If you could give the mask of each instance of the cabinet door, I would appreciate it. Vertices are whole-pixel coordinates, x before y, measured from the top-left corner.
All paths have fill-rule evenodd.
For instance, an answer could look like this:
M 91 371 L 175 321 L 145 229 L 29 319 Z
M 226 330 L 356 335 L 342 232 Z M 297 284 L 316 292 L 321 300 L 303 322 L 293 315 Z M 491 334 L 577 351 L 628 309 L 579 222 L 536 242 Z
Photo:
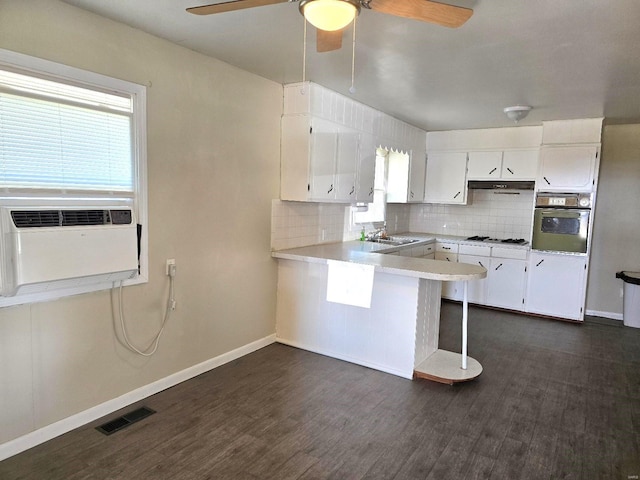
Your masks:
M 487 291 L 486 304 L 493 306 L 515 310 L 524 310 L 523 300 L 526 269 L 526 262 L 522 260 L 507 259 L 501 258 L 492 258 L 488 268 L 487 281 Z
M 310 159 L 311 125 L 309 115 L 284 115 L 281 120 L 281 181 L 280 196 L 281 200 L 304 201 L 309 200 L 310 190 Z
M 543 147 L 541 154 L 541 166 L 536 188 L 545 191 L 591 191 L 593 187 L 594 175 L 598 151 L 597 146 L 556 146 L 552 147 Z
M 335 179 L 335 199 L 339 201 L 343 201 L 351 203 L 355 203 L 356 199 L 356 173 L 358 161 L 358 150 L 359 134 L 355 130 L 351 130 L 339 126 L 338 133 L 336 162 Z
M 526 310 L 528 312 L 576 320 L 583 320 L 583 309 L 585 300 L 586 280 L 586 258 L 582 256 L 556 254 L 546 254 L 531 252 L 530 256 L 527 283 Z
M 321 119 L 313 119 L 311 133 L 311 164 L 310 199 L 321 201 L 333 200 L 335 197 L 335 172 L 338 138 L 338 126 L 332 123 Z
M 459 204 L 464 204 L 466 201 L 466 182 L 467 154 L 464 152 L 440 152 L 438 153 L 430 153 L 427 158 L 426 169 L 425 195 L 424 200 L 428 203 Z
M 486 279 L 468 280 L 468 303 L 485 304 L 487 292 L 487 284 Z M 488 269 L 491 258 L 487 257 L 461 254 L 458 257 L 458 263 L 466 263 L 474 265 L 478 265 Z M 463 289 L 463 282 L 459 282 L 459 289 Z
M 409 189 L 408 202 L 423 203 L 425 185 L 425 179 L 426 161 L 424 148 L 421 149 L 417 148 L 412 150 L 410 160 L 410 168 Z
M 358 163 L 356 185 L 356 202 L 369 203 L 373 202 L 374 195 L 375 177 L 376 148 L 373 135 L 363 134 L 360 137 L 360 142 L 358 150 Z
M 461 300 L 462 291 L 459 288 L 459 282 L 453 281 L 442 281 L 442 291 L 441 296 L 444 298 L 454 300 Z M 457 262 L 457 254 L 453 253 L 448 253 L 444 251 L 436 251 L 434 257 L 435 260 L 454 262 Z
M 498 179 L 501 175 L 501 168 L 503 155 L 503 151 L 488 151 L 486 152 L 469 152 L 468 157 L 468 164 L 467 179 Z
M 521 150 L 505 151 L 503 155 L 502 169 L 501 174 L 502 179 L 511 180 L 535 180 L 537 175 L 539 162 L 539 149 L 532 149 L 528 150 Z

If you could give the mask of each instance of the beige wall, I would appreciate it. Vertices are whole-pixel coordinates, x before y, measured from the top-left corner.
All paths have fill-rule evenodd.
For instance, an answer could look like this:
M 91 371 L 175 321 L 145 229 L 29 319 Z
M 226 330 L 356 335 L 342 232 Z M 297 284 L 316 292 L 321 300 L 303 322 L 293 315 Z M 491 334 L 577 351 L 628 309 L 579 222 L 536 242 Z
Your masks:
M 164 271 L 166 258 L 177 259 L 176 295 L 177 305 L 156 355 L 146 360 L 125 350 L 114 338 L 109 291 L 83 295 L 52 302 L 0 309 L 0 444 L 204 361 L 275 333 L 276 264 L 270 257 L 271 200 L 279 195 L 279 122 L 282 106 L 282 86 L 131 28 L 54 0 L 0 0 L 0 47 L 150 86 L 148 90 L 149 284 L 125 288 L 125 309 L 133 341 L 146 346 L 161 322 L 168 286 Z
M 640 271 L 640 124 L 633 125 L 613 125 L 605 126 L 603 131 L 602 152 L 592 243 L 592 250 L 587 295 L 587 313 L 623 314 L 623 303 L 620 294 L 623 282 L 615 277 L 616 272 L 622 270 Z

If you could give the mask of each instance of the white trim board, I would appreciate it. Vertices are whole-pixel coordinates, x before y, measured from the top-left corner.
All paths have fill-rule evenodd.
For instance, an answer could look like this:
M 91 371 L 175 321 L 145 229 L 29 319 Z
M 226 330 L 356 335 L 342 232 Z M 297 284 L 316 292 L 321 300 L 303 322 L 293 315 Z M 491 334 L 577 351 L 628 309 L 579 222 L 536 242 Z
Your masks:
M 120 396 L 29 433 L 0 445 L 0 461 L 22 452 L 118 410 L 208 371 L 244 356 L 276 342 L 276 335 L 273 334 L 243 346 L 180 371 Z
M 623 314 L 619 313 L 590 310 L 586 310 L 586 315 L 606 318 L 623 321 Z

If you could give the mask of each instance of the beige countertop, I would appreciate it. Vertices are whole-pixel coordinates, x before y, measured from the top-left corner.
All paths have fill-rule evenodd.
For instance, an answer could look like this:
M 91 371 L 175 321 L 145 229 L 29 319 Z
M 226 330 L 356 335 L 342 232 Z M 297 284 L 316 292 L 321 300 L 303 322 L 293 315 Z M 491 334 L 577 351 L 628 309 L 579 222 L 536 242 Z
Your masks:
M 330 260 L 348 262 L 366 265 L 373 265 L 376 271 L 393 274 L 434 280 L 449 281 L 469 280 L 485 278 L 487 273 L 485 268 L 477 265 L 394 255 L 387 255 L 381 252 L 397 251 L 399 247 L 371 242 L 349 241 L 345 242 L 323 244 L 276 251 L 271 253 L 274 258 L 302 261 L 312 263 L 326 263 Z M 434 241 L 436 237 L 425 234 L 401 234 L 393 236 L 421 238 L 420 242 L 413 243 L 405 246 L 415 246 Z

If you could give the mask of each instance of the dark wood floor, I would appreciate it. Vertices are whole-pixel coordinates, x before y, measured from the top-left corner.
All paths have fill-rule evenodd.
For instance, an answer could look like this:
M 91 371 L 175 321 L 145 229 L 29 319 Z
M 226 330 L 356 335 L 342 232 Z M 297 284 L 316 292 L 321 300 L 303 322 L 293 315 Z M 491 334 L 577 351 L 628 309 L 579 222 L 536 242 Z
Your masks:
M 158 413 L 108 437 L 93 428 L 118 414 L 62 436 L 0 463 L 0 479 L 72 480 L 117 479 L 407 479 L 628 479 L 640 476 L 640 330 L 591 322 L 578 325 L 473 308 L 470 314 L 469 351 L 485 367 L 482 375 L 473 382 L 451 386 L 422 381 L 411 381 L 300 350 L 275 344 L 147 399 L 144 403 Z M 458 350 L 460 306 L 444 304 L 441 347 Z

